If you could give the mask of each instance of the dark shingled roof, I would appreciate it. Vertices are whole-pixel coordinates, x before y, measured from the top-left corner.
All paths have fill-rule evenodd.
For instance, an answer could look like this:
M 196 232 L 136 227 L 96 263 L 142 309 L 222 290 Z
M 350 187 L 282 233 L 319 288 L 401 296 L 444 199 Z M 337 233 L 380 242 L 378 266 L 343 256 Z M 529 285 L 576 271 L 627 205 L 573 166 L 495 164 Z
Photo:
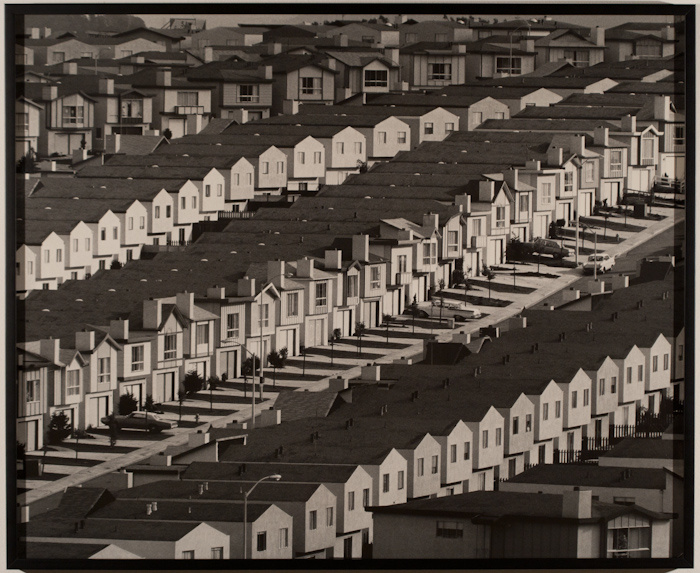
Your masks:
M 477 128 L 482 131 L 495 130 L 526 131 L 553 131 L 583 133 L 593 133 L 595 127 L 607 127 L 612 131 L 619 129 L 618 126 L 607 121 L 592 121 L 589 119 L 547 119 L 514 118 L 504 120 L 488 119 Z
M 282 421 L 284 422 L 296 419 L 326 417 L 330 412 L 338 399 L 338 394 L 334 392 L 322 391 L 324 392 L 307 392 L 281 391 L 277 396 L 275 403 L 274 408 L 282 411 Z
M 36 519 L 20 526 L 20 535 L 25 531 L 28 537 L 48 537 L 87 538 L 111 540 L 172 541 L 179 540 L 201 524 L 199 523 L 149 522 L 135 521 L 97 520 L 87 519 L 83 528 L 76 531 L 74 524 L 63 521 L 44 519 Z
M 243 522 L 244 510 L 242 503 L 228 502 L 215 503 L 203 500 L 197 495 L 194 499 L 166 501 L 158 500 L 157 510 L 148 516 L 146 510 L 146 503 L 150 503 L 148 499 L 119 499 L 96 512 L 90 518 L 91 524 L 96 520 L 123 520 L 150 522 L 164 521 L 175 522 L 206 522 L 210 521 L 233 522 Z M 248 522 L 253 522 L 270 508 L 272 504 L 258 503 L 251 503 L 248 508 Z
M 180 478 L 197 482 L 208 481 L 219 481 L 254 482 L 263 477 L 274 474 L 278 474 L 282 476 L 280 483 L 290 482 L 305 483 L 346 483 L 359 467 L 351 464 L 315 464 L 272 462 L 251 462 L 239 463 L 229 460 L 216 462 L 192 462 Z
M 624 469 L 616 467 L 605 467 L 589 464 L 540 464 L 513 477 L 509 478 L 508 482 L 517 483 L 570 485 L 579 486 L 583 488 L 594 487 L 626 488 L 664 490 L 666 486 L 665 469 L 633 468 L 627 478 Z
M 23 542 L 24 548 L 24 556 L 29 559 L 65 560 L 63 559 L 78 560 L 90 559 L 95 554 L 110 545 L 105 543 L 100 544 L 86 543 L 63 543 L 41 542 L 27 541 Z
M 684 442 L 676 440 L 667 440 L 640 438 L 626 438 L 603 455 L 603 457 L 610 458 L 623 458 L 632 459 L 637 458 L 667 460 L 676 459 L 683 459 L 685 455 Z
M 626 115 L 636 116 L 639 111 L 641 106 L 637 107 L 619 108 L 562 106 L 552 106 L 548 107 L 526 107 L 511 118 L 537 118 L 570 119 L 603 120 L 618 121 Z

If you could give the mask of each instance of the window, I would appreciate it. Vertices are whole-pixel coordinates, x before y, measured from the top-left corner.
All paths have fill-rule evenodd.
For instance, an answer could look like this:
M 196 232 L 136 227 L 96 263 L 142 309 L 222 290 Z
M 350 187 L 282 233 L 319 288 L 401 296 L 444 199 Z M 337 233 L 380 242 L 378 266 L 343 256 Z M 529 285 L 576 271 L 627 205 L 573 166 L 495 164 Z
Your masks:
M 223 185 L 221 184 L 217 184 L 217 196 L 220 197 L 223 195 Z
M 378 143 L 382 144 L 386 144 L 387 142 L 387 132 L 378 132 Z
M 431 122 L 426 122 L 424 125 L 424 134 L 429 135 L 434 134 L 434 124 Z
M 160 206 L 156 206 L 155 209 L 155 217 L 156 219 L 160 218 Z M 104 238 L 103 239 L 104 241 Z
M 527 413 L 526 417 L 526 421 L 525 432 L 531 432 L 532 430 L 532 415 Z
M 496 428 L 495 439 L 495 445 L 497 446 L 501 446 L 502 442 L 502 429 L 500 428 Z
M 439 461 L 439 456 L 437 455 L 433 455 L 431 459 L 431 474 L 436 474 L 438 473 Z
M 56 262 L 62 262 L 62 249 L 57 249 L 56 252 Z
M 423 246 L 423 265 L 427 265 L 426 266 L 431 264 L 431 243 L 424 243 Z
M 289 529 L 287 528 L 280 528 L 279 533 L 279 548 L 285 548 L 289 546 Z
M 543 183 L 542 186 L 541 202 L 544 204 L 549 204 L 552 200 L 552 183 Z
M 571 395 L 571 405 L 572 409 L 578 408 L 577 407 L 577 391 L 573 391 Z
M 652 357 L 652 372 L 657 372 L 658 370 L 658 355 L 656 355 Z
M 611 528 L 608 531 L 607 545 L 610 549 L 607 550 L 607 556 L 614 558 L 638 558 L 651 557 L 651 528 L 648 520 L 644 519 L 633 520 L 626 520 L 627 526 Z
M 362 142 L 354 142 L 354 153 L 357 154 L 361 154 L 362 152 Z
M 210 197 L 211 195 L 211 185 L 205 185 L 205 197 Z
M 482 433 L 482 442 L 481 447 L 484 449 L 488 448 L 488 430 L 483 430 Z
M 556 401 L 555 404 L 555 418 L 557 419 L 561 418 L 561 401 Z
M 589 65 L 590 53 L 588 50 L 564 50 L 564 58 L 571 61 L 572 65 L 576 67 L 585 67 Z
M 265 328 L 269 327 L 269 304 L 263 304 L 260 309 L 261 315 L 262 326 Z
M 610 177 L 620 177 L 623 175 L 622 166 L 622 150 L 612 150 L 610 153 Z
M 28 261 L 28 274 L 33 274 L 33 261 Z
M 328 282 L 320 282 L 316 284 L 315 288 L 316 294 L 315 303 L 317 308 L 320 307 L 327 307 L 327 290 Z
M 145 230 L 145 217 L 140 217 L 139 222 L 139 229 L 143 230 L 144 228 Z
M 649 135 L 647 136 L 643 136 L 641 143 L 641 165 L 654 165 L 656 160 L 655 159 L 654 136 Z
M 259 102 L 259 85 L 240 85 L 239 92 L 239 102 L 252 102 L 256 103 Z
M 111 377 L 111 360 L 108 356 L 107 358 L 100 358 L 98 364 L 99 368 L 98 375 L 98 384 L 106 383 L 110 383 Z
M 190 550 L 186 551 L 183 551 L 182 554 L 182 559 L 194 559 L 194 554 L 195 554 L 194 550 Z
M 638 381 L 643 381 L 644 377 L 644 367 L 643 365 L 639 365 L 638 368 Z
M 364 70 L 364 83 L 365 87 L 388 87 L 388 70 Z
M 63 124 L 73 124 L 75 125 L 84 123 L 84 106 L 63 106 Z
M 322 154 L 319 150 L 318 152 L 314 152 L 314 164 L 321 164 L 322 162 Z
M 635 51 L 635 55 L 639 56 L 648 57 L 662 57 L 662 47 L 661 43 L 655 40 L 649 38 L 647 39 L 641 39 L 636 42 Z
M 144 371 L 144 346 L 142 345 L 132 347 L 131 352 L 131 368 L 132 372 L 137 371 Z
M 612 394 L 616 393 L 617 376 L 614 376 L 612 377 L 611 378 L 611 392 Z
M 664 371 L 669 370 L 670 359 L 670 355 L 668 354 L 664 354 L 663 363 L 663 369 Z
M 40 400 L 40 379 L 26 379 L 26 402 L 34 402 Z M 37 375 L 39 373 L 31 373 Z
M 544 403 L 542 407 L 542 418 L 544 421 L 548 420 L 549 412 L 548 403 Z
M 469 460 L 470 458 L 470 442 L 464 442 L 464 460 Z
M 205 344 L 209 343 L 209 324 L 198 324 L 196 327 L 196 345 Z
M 473 118 L 475 125 L 480 125 L 483 121 L 483 113 L 481 112 L 474 112 L 473 114 Z
M 345 142 L 336 142 L 336 153 L 339 154 L 344 154 L 344 148 L 345 150 L 344 143 Z
M 113 227 L 113 240 L 117 240 L 118 238 L 118 227 Z M 169 207 L 168 208 L 169 210 Z
M 262 162 L 261 166 L 262 174 L 269 174 L 269 162 L 264 161 L 266 162 Z
M 451 122 L 447 123 L 445 123 L 445 129 L 446 135 L 455 131 L 455 124 Z
M 142 100 L 123 100 L 121 104 L 121 118 L 138 119 L 142 119 Z
M 459 247 L 458 231 L 448 231 L 448 240 L 447 247 L 448 253 L 453 253 L 458 251 Z
M 403 490 L 405 486 L 405 472 L 401 469 L 398 473 L 397 480 L 398 486 L 397 484 L 397 489 L 399 490 Z
M 177 334 L 166 334 L 164 337 L 164 360 L 176 359 L 177 355 Z
M 79 240 L 74 238 L 72 243 L 73 245 L 73 252 L 77 252 L 79 249 Z
M 295 292 L 293 293 L 287 293 L 287 315 L 290 317 L 297 317 L 299 313 L 298 303 L 299 301 L 299 293 Z
M 198 92 L 177 92 L 177 106 L 198 106 Z
M 280 174 L 284 174 L 284 163 L 283 161 L 279 161 L 278 163 L 277 161 L 277 173 Z
M 19 112 L 15 114 L 16 120 L 15 125 L 18 130 L 24 130 L 28 129 L 29 125 L 29 115 L 30 114 L 26 113 Z
M 486 477 L 485 473 L 481 473 L 478 477 L 478 490 L 481 491 L 485 491 L 486 489 Z
M 297 160 L 299 164 L 305 164 L 305 152 L 297 152 Z
M 463 524 L 458 522 L 444 521 L 438 521 L 436 528 L 436 537 L 455 539 L 463 537 Z
M 584 163 L 583 167 L 584 181 L 587 183 L 594 183 L 594 163 L 589 161 Z
M 589 405 L 590 401 L 590 393 L 589 389 L 584 389 L 583 394 L 583 406 L 586 407 Z
M 389 474 L 383 474 L 382 479 L 383 488 L 382 488 L 384 493 L 389 492 L 390 486 L 390 478 Z
M 632 367 L 627 367 L 626 372 L 626 378 L 627 384 L 631 384 L 632 382 Z
M 522 59 L 519 57 L 508 58 L 510 57 L 496 57 L 496 74 L 518 75 L 522 74 Z
M 505 118 L 505 113 L 503 112 L 496 112 L 495 115 L 495 119 L 500 120 L 506 119 Z
M 398 267 L 398 271 L 399 273 L 403 273 L 407 272 L 407 255 L 400 255 L 397 257 Z
M 350 275 L 346 278 L 348 279 L 347 287 L 348 285 L 347 294 L 348 298 L 354 298 L 359 296 L 359 279 L 358 275 Z
M 516 436 L 519 432 L 519 418 L 514 416 L 512 424 L 512 434 Z
M 334 522 L 334 508 L 332 507 L 327 507 L 326 512 L 326 519 L 327 527 L 329 527 L 333 526 Z
M 453 443 L 450 447 L 450 463 L 456 463 L 457 459 L 457 445 Z
M 574 190 L 574 181 L 573 172 L 565 172 L 564 175 L 564 191 L 567 192 L 573 192 Z
M 265 531 L 261 532 L 257 532 L 257 551 L 259 552 L 266 551 L 267 545 L 267 535 Z
M 134 226 L 134 222 L 133 217 L 129 217 L 128 220 L 128 230 L 133 230 Z
M 397 134 L 397 143 L 400 144 L 405 144 L 407 141 L 407 132 L 403 131 L 399 131 Z
M 353 511 L 355 507 L 355 493 L 353 490 L 352 492 L 348 492 L 348 511 Z
M 237 313 L 227 315 L 226 322 L 226 338 L 238 338 L 240 334 L 240 315 Z
M 381 268 L 376 266 L 371 268 L 371 272 L 370 289 L 381 289 Z
M 80 370 L 74 370 L 72 371 L 67 371 L 66 388 L 66 395 L 69 396 L 79 395 L 80 391 Z
M 443 81 L 452 79 L 451 72 L 451 64 L 443 63 L 428 63 L 428 80 L 441 80 Z
M 673 131 L 672 146 L 684 146 L 685 142 L 685 126 L 673 126 Z
M 419 477 L 424 475 L 424 458 L 418 458 L 417 463 L 417 476 L 419 476 Z
M 527 213 L 529 210 L 529 195 L 527 194 L 520 194 L 519 197 L 519 203 L 520 211 L 523 212 Z
M 309 529 L 312 530 L 316 530 L 317 528 L 317 510 L 313 510 L 309 512 Z
M 247 176 L 247 183 L 248 185 L 252 185 L 252 173 L 248 173 Z
M 496 228 L 504 228 L 506 225 L 506 209 L 504 205 L 500 207 L 496 207 Z
M 211 559 L 223 559 L 223 547 L 214 547 L 212 548 L 211 549 Z
M 368 488 L 364 488 L 363 491 L 363 507 L 368 507 L 370 504 L 370 498 L 369 500 L 370 494 L 370 489 Z M 384 491 L 388 491 L 388 488 L 387 490 Z
M 319 77 L 301 77 L 301 94 L 308 95 L 321 95 L 322 91 L 321 78 Z

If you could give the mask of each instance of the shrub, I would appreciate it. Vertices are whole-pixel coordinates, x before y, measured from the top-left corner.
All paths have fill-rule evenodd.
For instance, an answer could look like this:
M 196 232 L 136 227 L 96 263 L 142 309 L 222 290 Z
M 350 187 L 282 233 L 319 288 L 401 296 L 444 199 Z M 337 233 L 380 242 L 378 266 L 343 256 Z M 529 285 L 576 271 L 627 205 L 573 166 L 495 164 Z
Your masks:
M 203 379 L 201 375 L 193 370 L 187 373 L 183 381 L 184 388 L 184 392 L 186 395 L 193 394 L 197 392 L 202 389 L 203 383 Z
M 51 444 L 60 444 L 65 439 L 71 435 L 72 428 L 67 416 L 64 412 L 57 412 L 52 415 L 48 428 L 48 442 Z
M 138 408 L 138 402 L 135 397 L 132 393 L 126 393 L 128 394 L 121 395 L 119 399 L 118 410 L 120 415 L 127 415 L 137 410 Z
M 155 411 L 155 405 L 152 394 L 148 394 L 144 402 L 144 408 L 146 411 L 153 412 Z

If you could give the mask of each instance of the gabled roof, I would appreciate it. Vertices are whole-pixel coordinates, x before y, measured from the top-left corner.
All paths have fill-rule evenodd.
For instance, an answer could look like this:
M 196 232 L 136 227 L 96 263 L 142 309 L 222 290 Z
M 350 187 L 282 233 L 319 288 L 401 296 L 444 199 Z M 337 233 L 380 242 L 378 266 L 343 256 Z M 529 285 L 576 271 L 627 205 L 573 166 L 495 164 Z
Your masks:
M 326 417 L 329 413 L 338 399 L 338 392 L 307 392 L 281 391 L 276 397 L 274 408 L 282 411 L 282 422 L 298 419 L 309 418 Z
M 296 55 L 284 53 L 272 56 L 263 60 L 265 65 L 271 65 L 273 69 L 273 73 L 282 73 L 286 74 L 297 70 L 304 67 L 311 66 L 316 67 L 328 72 L 335 74 L 340 72 L 332 69 L 323 63 L 323 57 L 316 55 Z
M 353 51 L 344 51 L 326 50 L 326 54 L 331 57 L 350 67 L 364 67 L 370 63 L 378 61 L 391 68 L 399 68 L 398 64 L 392 61 L 377 51 L 375 52 L 369 51 L 365 52 Z
M 597 49 L 604 50 L 605 46 L 598 46 L 580 33 L 576 31 L 568 29 L 564 29 L 562 30 L 558 30 L 553 32 L 547 36 L 535 40 L 535 46 L 545 46 L 556 45 L 558 40 L 566 36 L 573 36 L 579 40 L 581 44 L 581 47 L 587 47 L 593 49 Z

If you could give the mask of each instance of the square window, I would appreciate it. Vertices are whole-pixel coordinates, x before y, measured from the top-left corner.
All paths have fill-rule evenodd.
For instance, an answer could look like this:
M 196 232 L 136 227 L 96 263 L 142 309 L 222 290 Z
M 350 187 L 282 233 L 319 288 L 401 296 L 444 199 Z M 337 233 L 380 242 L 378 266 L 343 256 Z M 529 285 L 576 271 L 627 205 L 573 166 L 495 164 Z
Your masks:
M 317 510 L 311 510 L 309 514 L 309 529 L 312 530 L 316 530 L 317 528 Z
M 424 134 L 429 135 L 434 134 L 434 124 L 431 122 L 426 122 L 424 125 Z
M 257 537 L 257 551 L 259 552 L 266 551 L 267 545 L 267 536 L 266 532 L 258 532 Z

